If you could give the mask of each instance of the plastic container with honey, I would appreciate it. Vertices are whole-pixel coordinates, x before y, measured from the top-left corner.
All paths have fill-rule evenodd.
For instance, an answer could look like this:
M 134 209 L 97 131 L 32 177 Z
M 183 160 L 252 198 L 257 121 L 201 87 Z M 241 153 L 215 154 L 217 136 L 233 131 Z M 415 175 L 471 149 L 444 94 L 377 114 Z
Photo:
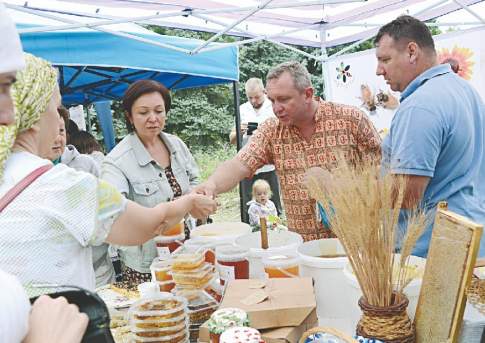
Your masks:
M 176 334 L 162 337 L 144 337 L 136 336 L 133 332 L 132 335 L 132 342 L 139 343 L 151 342 L 152 343 L 186 343 L 189 336 L 189 333 L 187 329 Z
M 211 314 L 217 310 L 218 306 L 218 302 L 211 296 L 203 290 L 193 290 L 175 289 L 174 294 L 181 296 L 187 299 L 188 303 L 188 312 L 189 321 L 191 325 L 198 324 L 200 325 L 210 318 Z
M 163 232 L 163 236 L 177 236 L 183 234 L 184 234 L 184 220 L 181 221 Z
M 184 242 L 184 247 L 191 251 L 196 252 L 200 252 L 204 253 L 205 259 L 205 261 L 210 263 L 214 265 L 215 263 L 215 255 L 214 248 L 213 244 L 212 244 L 202 237 L 194 237 Z
M 220 277 L 221 285 L 224 285 L 226 281 L 237 279 L 249 279 L 249 270 L 248 249 L 241 248 L 227 245 L 228 246 L 220 246 L 216 248 L 216 255 L 217 267 Z
M 171 269 L 171 264 L 172 266 L 171 260 L 160 260 L 157 256 L 153 261 L 150 267 L 152 277 L 152 281 L 167 281 L 172 280 L 172 277 L 170 273 Z
M 214 271 L 214 266 L 208 263 L 204 263 L 200 267 L 195 269 L 189 270 L 172 270 L 172 275 L 173 279 L 177 285 L 188 285 L 192 286 L 199 287 L 206 285 L 213 277 Z
M 279 255 L 267 256 L 263 257 L 262 261 L 264 268 L 266 274 L 268 278 L 284 278 L 299 277 L 299 260 L 297 255 L 289 254 L 284 255 Z
M 183 322 L 178 325 L 160 328 L 139 328 L 135 326 L 131 327 L 130 330 L 135 336 L 142 337 L 164 337 L 169 336 L 176 335 L 187 330 L 187 323 Z
M 174 252 L 178 247 L 182 246 L 185 238 L 185 234 L 183 233 L 179 235 L 169 236 L 156 236 L 154 239 L 158 254 L 160 260 L 166 260 L 170 258 L 172 252 Z
M 168 280 L 170 281 L 157 281 L 157 282 L 159 286 L 160 292 L 170 292 L 174 289 L 175 285 L 175 282 L 172 280 Z
M 182 254 L 177 254 L 172 257 L 172 271 L 179 271 L 192 270 L 201 267 L 205 260 L 203 253 L 180 253 Z
M 185 298 L 171 295 L 159 294 L 159 296 L 148 299 L 142 299 L 133 304 L 130 308 L 129 313 L 130 321 L 134 321 L 141 322 L 145 321 L 152 322 L 158 322 L 163 324 L 168 320 L 172 320 L 178 317 L 185 316 L 187 309 L 187 301 Z M 172 326 L 170 325 L 162 325 L 157 327 Z

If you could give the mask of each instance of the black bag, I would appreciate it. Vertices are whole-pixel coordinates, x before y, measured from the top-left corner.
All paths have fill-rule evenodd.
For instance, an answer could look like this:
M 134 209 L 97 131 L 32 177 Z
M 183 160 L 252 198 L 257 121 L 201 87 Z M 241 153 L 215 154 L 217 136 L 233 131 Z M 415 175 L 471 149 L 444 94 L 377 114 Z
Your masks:
M 56 298 L 62 296 L 66 298 L 69 303 L 75 304 L 79 307 L 79 311 L 85 313 L 89 318 L 89 324 L 81 342 L 84 343 L 115 343 L 110 330 L 110 318 L 108 308 L 102 299 L 95 293 L 76 286 L 56 286 L 56 288 L 70 288 L 68 290 L 47 294 L 49 297 Z M 37 297 L 29 299 L 32 304 L 37 298 Z

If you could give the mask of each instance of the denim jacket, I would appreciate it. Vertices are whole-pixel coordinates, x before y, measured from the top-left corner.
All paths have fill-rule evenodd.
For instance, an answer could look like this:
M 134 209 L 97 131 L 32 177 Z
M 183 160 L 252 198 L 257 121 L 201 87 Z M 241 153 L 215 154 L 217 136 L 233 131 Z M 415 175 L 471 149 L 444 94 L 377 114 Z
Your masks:
M 173 200 L 174 195 L 163 169 L 151 156 L 136 133 L 131 133 L 118 143 L 115 147 L 105 158 L 102 165 L 101 177 L 114 186 L 129 199 L 145 207 L 153 207 L 160 203 Z M 171 168 L 182 190 L 182 195 L 190 192 L 191 188 L 198 183 L 199 171 L 194 159 L 187 147 L 179 138 L 173 135 L 161 132 L 160 136 L 170 153 Z M 151 263 L 157 255 L 155 241 L 151 240 L 142 245 L 129 247 L 123 246 L 118 247 L 121 261 L 127 266 L 139 272 L 149 273 Z

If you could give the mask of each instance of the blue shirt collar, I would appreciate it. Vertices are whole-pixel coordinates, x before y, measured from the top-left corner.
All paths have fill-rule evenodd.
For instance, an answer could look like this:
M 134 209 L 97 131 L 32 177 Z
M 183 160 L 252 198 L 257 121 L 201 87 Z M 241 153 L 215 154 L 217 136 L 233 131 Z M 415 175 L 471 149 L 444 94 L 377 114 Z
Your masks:
M 413 80 L 405 89 L 401 94 L 400 102 L 404 101 L 408 97 L 418 89 L 422 85 L 428 80 L 437 76 L 452 72 L 451 66 L 448 64 L 440 64 L 435 66 L 428 69 Z

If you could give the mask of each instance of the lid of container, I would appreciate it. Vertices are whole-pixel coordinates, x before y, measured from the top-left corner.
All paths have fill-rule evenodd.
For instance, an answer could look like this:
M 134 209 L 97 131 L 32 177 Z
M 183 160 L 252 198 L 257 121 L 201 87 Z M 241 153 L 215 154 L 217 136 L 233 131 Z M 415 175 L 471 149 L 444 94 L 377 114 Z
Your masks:
M 250 225 L 240 222 L 217 222 L 215 223 L 205 224 L 197 227 L 191 231 L 191 236 L 194 237 L 201 236 L 216 239 L 232 237 L 233 238 L 252 232 Z
M 263 265 L 266 267 L 281 268 L 281 269 L 288 268 L 296 266 L 298 266 L 299 262 L 299 259 L 297 255 L 293 254 L 283 254 L 281 255 L 272 255 L 264 256 L 262 260 Z
M 203 290 L 175 289 L 174 294 L 181 296 L 187 299 L 189 312 L 196 311 L 204 309 L 211 308 L 218 305 L 215 299 Z
M 160 260 L 157 256 L 152 262 L 150 269 L 154 271 L 159 271 L 170 270 L 172 263 L 172 261 L 170 260 Z
M 181 332 L 173 335 L 158 337 L 145 337 L 135 336 L 133 333 L 131 339 L 137 342 L 158 342 L 156 343 L 165 342 L 185 342 L 186 337 L 190 336 L 188 330 L 185 330 Z
M 173 276 L 174 275 L 185 277 L 193 277 L 201 275 L 205 275 L 210 272 L 214 272 L 214 266 L 208 262 L 204 262 L 202 265 L 194 269 L 174 270 L 170 272 Z
M 228 262 L 232 262 L 239 261 L 247 259 L 249 254 L 249 250 L 245 248 L 241 247 L 237 247 L 230 245 L 224 245 L 222 246 L 218 246 L 216 249 L 216 259 L 217 261 Z
M 247 326 L 249 322 L 247 313 L 241 309 L 235 308 L 224 308 L 218 310 L 213 313 L 207 323 L 210 332 L 217 334 L 224 332 L 227 328 L 241 326 Z
M 168 326 L 168 327 L 178 325 L 182 323 L 182 322 L 186 323 L 188 319 L 186 313 L 183 313 L 182 315 L 175 317 L 160 319 L 156 318 L 157 317 L 155 316 L 148 316 L 144 314 L 141 316 L 152 317 L 156 317 L 154 318 L 140 319 L 137 318 L 133 316 L 131 316 L 130 321 L 131 325 L 135 325 L 138 324 L 143 325 L 147 328 L 149 329 L 151 328 L 146 326 L 153 324 L 154 329 L 159 323 L 160 325 L 159 327 L 163 327 Z
M 202 263 L 205 259 L 205 257 L 203 253 L 197 253 L 193 252 L 195 253 L 183 253 L 177 254 L 172 257 L 172 269 L 176 269 L 181 266 L 190 265 L 198 265 Z
M 133 322 L 130 327 L 130 331 L 133 332 L 137 332 L 141 333 L 150 332 L 161 334 L 165 333 L 163 332 L 184 331 L 187 327 L 187 323 L 186 321 L 182 323 L 178 322 L 175 322 L 176 325 L 172 326 L 166 326 L 158 328 L 143 328 L 137 327 Z
M 258 330 L 248 327 L 233 327 L 223 332 L 220 337 L 220 343 L 264 343 Z
M 167 244 L 175 242 L 179 242 L 182 245 L 185 238 L 185 233 L 182 233 L 178 235 L 169 236 L 159 235 L 155 237 L 154 238 L 155 243 L 163 244 Z
M 162 316 L 176 313 L 181 311 L 185 311 L 187 306 L 187 300 L 182 297 L 175 296 L 169 293 L 161 292 L 156 296 L 152 298 L 148 299 L 142 299 L 133 304 L 130 308 L 130 313 L 134 315 L 151 316 Z
M 205 283 L 203 284 L 195 284 L 197 285 L 191 284 L 176 284 L 175 288 L 172 291 L 173 294 L 174 292 L 174 295 L 177 290 L 204 290 L 208 288 L 210 284 L 215 278 L 212 275 L 212 278 Z

